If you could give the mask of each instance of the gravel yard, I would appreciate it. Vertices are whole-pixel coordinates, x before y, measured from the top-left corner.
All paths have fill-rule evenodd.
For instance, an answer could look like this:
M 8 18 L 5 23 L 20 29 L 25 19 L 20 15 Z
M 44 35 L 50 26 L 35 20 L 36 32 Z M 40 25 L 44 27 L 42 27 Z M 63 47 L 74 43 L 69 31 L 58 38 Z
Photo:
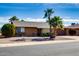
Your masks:
M 0 40 L 0 44 L 10 43 L 14 43 L 19 42 L 17 43 L 22 42 L 32 42 L 32 39 L 41 38 L 49 38 L 47 37 L 13 37 L 9 38 L 1 38 Z M 63 40 L 61 41 L 68 40 L 79 40 L 79 36 L 58 36 L 55 38 L 56 39 L 51 41 L 60 41 Z M 16 41 L 14 40 L 21 39 L 24 38 L 26 40 L 24 41 Z M 35 42 L 36 42 L 36 41 L 35 40 Z

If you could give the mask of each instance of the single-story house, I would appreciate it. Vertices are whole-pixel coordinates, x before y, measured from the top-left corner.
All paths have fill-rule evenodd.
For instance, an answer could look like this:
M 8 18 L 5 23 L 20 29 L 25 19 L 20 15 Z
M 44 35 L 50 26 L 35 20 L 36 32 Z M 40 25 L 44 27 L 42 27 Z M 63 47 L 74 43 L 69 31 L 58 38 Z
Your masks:
M 19 21 L 14 21 L 13 23 L 16 27 L 16 36 L 39 36 L 43 33 L 48 33 L 49 31 L 49 24 L 45 22 L 33 22 Z M 70 26 L 64 27 L 64 30 L 58 29 L 57 30 L 57 35 L 79 35 L 79 24 L 74 24 L 76 25 L 72 25 Z M 53 33 L 53 29 L 52 27 L 52 31 Z

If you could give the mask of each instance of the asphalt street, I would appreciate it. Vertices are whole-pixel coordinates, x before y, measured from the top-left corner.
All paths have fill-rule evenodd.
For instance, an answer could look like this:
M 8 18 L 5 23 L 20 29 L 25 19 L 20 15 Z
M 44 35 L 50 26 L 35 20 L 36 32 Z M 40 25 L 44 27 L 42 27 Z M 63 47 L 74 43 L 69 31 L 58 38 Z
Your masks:
M 64 43 L 50 44 L 36 45 L 23 46 L 9 47 L 0 47 L 0 56 L 79 56 L 79 42 L 74 42 L 70 43 Z

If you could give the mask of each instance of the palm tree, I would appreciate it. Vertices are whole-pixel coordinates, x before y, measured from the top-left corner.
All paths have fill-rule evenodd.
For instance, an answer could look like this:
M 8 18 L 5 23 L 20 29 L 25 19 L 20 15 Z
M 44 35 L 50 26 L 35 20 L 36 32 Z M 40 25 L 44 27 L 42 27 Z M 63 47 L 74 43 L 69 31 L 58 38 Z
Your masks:
M 48 19 L 50 28 L 49 27 L 50 33 L 50 40 L 51 38 L 52 33 L 51 26 L 51 21 L 50 23 L 51 17 L 54 12 L 52 9 L 48 9 L 43 12 L 45 12 L 44 17 L 45 18 L 47 18 Z
M 10 24 L 13 24 L 13 21 L 18 21 L 19 19 L 15 16 L 12 17 L 8 20 L 12 23 Z
M 51 25 L 53 28 L 55 37 L 57 35 L 57 31 L 56 31 L 58 28 L 63 29 L 63 25 L 62 18 L 61 18 L 58 16 L 53 16 L 55 17 L 51 18 L 50 23 L 51 21 Z

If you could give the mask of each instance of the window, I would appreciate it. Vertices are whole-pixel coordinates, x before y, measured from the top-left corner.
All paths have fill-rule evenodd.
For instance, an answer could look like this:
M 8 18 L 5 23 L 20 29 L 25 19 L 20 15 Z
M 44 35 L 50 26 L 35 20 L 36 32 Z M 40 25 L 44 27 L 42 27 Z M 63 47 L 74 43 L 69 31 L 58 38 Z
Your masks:
M 25 32 L 25 28 L 23 27 L 17 27 L 16 29 L 16 33 L 23 32 Z
M 25 32 L 25 28 L 21 27 L 21 32 Z

